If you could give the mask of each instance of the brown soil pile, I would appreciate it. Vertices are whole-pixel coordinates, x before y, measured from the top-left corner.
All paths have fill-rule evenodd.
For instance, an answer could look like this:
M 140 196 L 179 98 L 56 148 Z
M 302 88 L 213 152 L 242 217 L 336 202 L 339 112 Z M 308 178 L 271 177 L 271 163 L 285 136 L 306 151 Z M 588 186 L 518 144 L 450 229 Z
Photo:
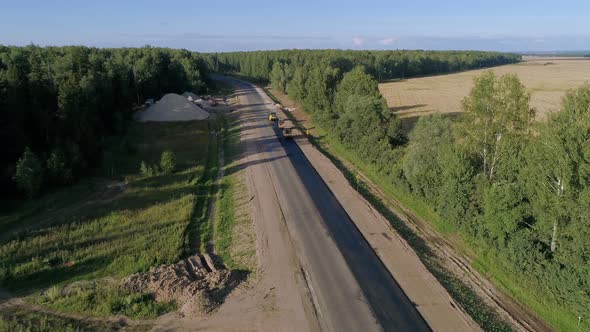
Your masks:
M 230 271 L 211 269 L 204 260 L 195 255 L 187 258 L 175 264 L 155 267 L 144 273 L 136 273 L 123 280 L 122 286 L 136 292 L 148 292 L 153 293 L 157 301 L 175 301 L 178 306 L 179 313 L 184 316 L 188 316 L 209 313 L 219 305 L 218 293 L 222 291 L 229 281 Z

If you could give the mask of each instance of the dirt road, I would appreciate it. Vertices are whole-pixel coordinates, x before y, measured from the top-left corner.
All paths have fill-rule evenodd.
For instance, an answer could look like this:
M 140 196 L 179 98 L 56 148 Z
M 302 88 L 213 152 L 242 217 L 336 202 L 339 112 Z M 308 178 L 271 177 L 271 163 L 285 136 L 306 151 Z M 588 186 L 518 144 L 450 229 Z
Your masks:
M 324 330 L 364 330 L 429 331 L 426 323 L 359 232 L 343 209 L 294 142 L 277 139 L 278 130 L 267 120 L 267 112 L 273 108 L 273 103 L 264 95 L 263 91 L 243 82 L 225 77 L 225 81 L 237 87 L 242 106 L 238 110 L 242 115 L 243 134 L 246 138 L 248 161 L 246 167 L 251 168 L 251 183 L 255 190 L 255 206 L 260 208 L 255 217 L 256 223 L 269 223 L 259 231 L 270 235 L 268 239 L 283 236 L 279 230 L 279 236 L 267 233 L 269 229 L 277 228 L 277 224 L 285 224 L 289 237 L 280 242 L 292 242 L 298 262 L 302 268 L 320 326 Z M 270 213 L 278 207 L 282 216 Z M 267 249 L 274 255 L 275 248 L 269 245 Z

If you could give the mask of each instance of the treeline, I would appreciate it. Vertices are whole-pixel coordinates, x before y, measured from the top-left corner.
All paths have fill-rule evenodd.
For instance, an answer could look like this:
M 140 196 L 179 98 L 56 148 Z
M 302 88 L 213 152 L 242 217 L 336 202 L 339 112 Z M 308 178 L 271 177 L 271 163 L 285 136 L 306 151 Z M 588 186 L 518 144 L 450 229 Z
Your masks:
M 499 272 L 522 289 L 520 294 L 526 298 L 535 298 L 545 317 L 573 328 L 582 316 L 581 326 L 586 326 L 590 312 L 590 133 L 590 85 L 569 92 L 563 102 L 562 110 L 543 123 L 535 122 L 529 102 L 530 96 L 516 76 L 496 77 L 490 72 L 477 79 L 474 89 L 464 103 L 464 114 L 457 119 L 436 115 L 422 117 L 408 137 L 402 136 L 398 119 L 388 108 L 378 89 L 374 67 L 365 63 L 371 52 L 358 52 L 358 62 L 333 57 L 339 51 L 278 51 L 223 54 L 209 57 L 207 61 L 214 61 L 214 68 L 238 72 L 244 75 L 270 81 L 272 85 L 295 99 L 330 136 L 373 168 L 381 178 L 400 190 L 404 190 L 430 205 L 450 227 L 461 234 L 490 265 L 491 273 Z M 513 56 L 491 53 L 490 63 L 516 60 Z M 488 53 L 466 52 L 465 56 L 474 55 L 483 56 Z
M 0 152 L 0 186 L 4 194 L 14 192 L 16 183 L 31 196 L 35 195 L 43 184 L 59 185 L 67 183 L 99 164 L 105 138 L 122 132 L 133 115 L 133 107 L 141 104 L 148 98 L 158 98 L 163 94 L 170 92 L 199 91 L 205 88 L 207 81 L 207 66 L 202 56 L 194 52 L 147 47 L 135 49 L 102 49 L 82 47 L 40 47 L 32 45 L 25 47 L 10 47 L 0 46 Z M 22 167 L 16 167 L 20 158 Z
M 568 93 L 562 103 L 561 111 L 550 116 L 546 122 L 536 122 L 529 103 L 530 97 L 517 77 L 509 75 L 497 77 L 490 72 L 478 78 L 471 93 L 464 101 L 464 116 L 457 122 L 441 115 L 422 117 L 412 132 L 403 157 L 391 168 L 382 171 L 391 181 L 429 203 L 445 222 L 451 225 L 477 247 L 477 251 L 490 263 L 492 272 L 499 271 L 522 289 L 519 294 L 536 300 L 545 317 L 566 331 L 578 325 L 578 317 L 582 318 L 580 330 L 587 328 L 590 315 L 590 121 L 590 86 L 586 85 Z
M 306 65 L 314 67 L 321 64 L 336 68 L 342 73 L 347 72 L 359 65 L 363 66 L 367 72 L 380 81 L 384 80 L 411 77 L 425 75 L 441 74 L 473 69 L 483 68 L 519 62 L 522 55 L 494 52 L 470 51 L 430 51 L 412 50 L 378 51 L 326 50 L 281 50 L 273 51 L 235 52 L 207 54 L 209 68 L 213 71 L 220 72 L 236 72 L 256 80 L 271 81 L 271 73 L 276 64 L 280 64 L 287 78 L 293 77 L 296 69 Z

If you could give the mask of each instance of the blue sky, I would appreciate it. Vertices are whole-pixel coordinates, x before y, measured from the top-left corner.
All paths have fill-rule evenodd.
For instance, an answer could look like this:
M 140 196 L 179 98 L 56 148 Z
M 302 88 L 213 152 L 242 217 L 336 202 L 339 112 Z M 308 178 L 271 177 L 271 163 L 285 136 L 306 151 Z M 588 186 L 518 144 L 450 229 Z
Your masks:
M 206 52 L 244 50 L 296 48 L 397 49 L 467 49 L 520 51 L 590 50 L 590 0 L 535 1 L 523 0 L 466 1 L 462 0 L 350 1 L 294 0 L 290 1 L 244 0 L 182 1 L 80 0 L 76 1 L 54 0 L 50 1 L 0 0 L 0 45 L 23 45 L 31 43 L 42 45 L 85 45 L 103 47 L 143 46 L 147 44 Z

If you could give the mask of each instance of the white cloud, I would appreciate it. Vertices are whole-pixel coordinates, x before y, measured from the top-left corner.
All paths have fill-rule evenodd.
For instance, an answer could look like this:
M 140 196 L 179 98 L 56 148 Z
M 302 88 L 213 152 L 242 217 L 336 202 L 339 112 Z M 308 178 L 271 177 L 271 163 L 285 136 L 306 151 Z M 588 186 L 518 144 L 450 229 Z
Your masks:
M 379 40 L 379 44 L 386 45 L 390 45 L 395 42 L 396 39 L 394 38 L 386 38 Z
M 361 37 L 354 37 L 352 40 L 353 44 L 356 46 L 360 46 L 364 44 L 365 43 L 365 39 Z

